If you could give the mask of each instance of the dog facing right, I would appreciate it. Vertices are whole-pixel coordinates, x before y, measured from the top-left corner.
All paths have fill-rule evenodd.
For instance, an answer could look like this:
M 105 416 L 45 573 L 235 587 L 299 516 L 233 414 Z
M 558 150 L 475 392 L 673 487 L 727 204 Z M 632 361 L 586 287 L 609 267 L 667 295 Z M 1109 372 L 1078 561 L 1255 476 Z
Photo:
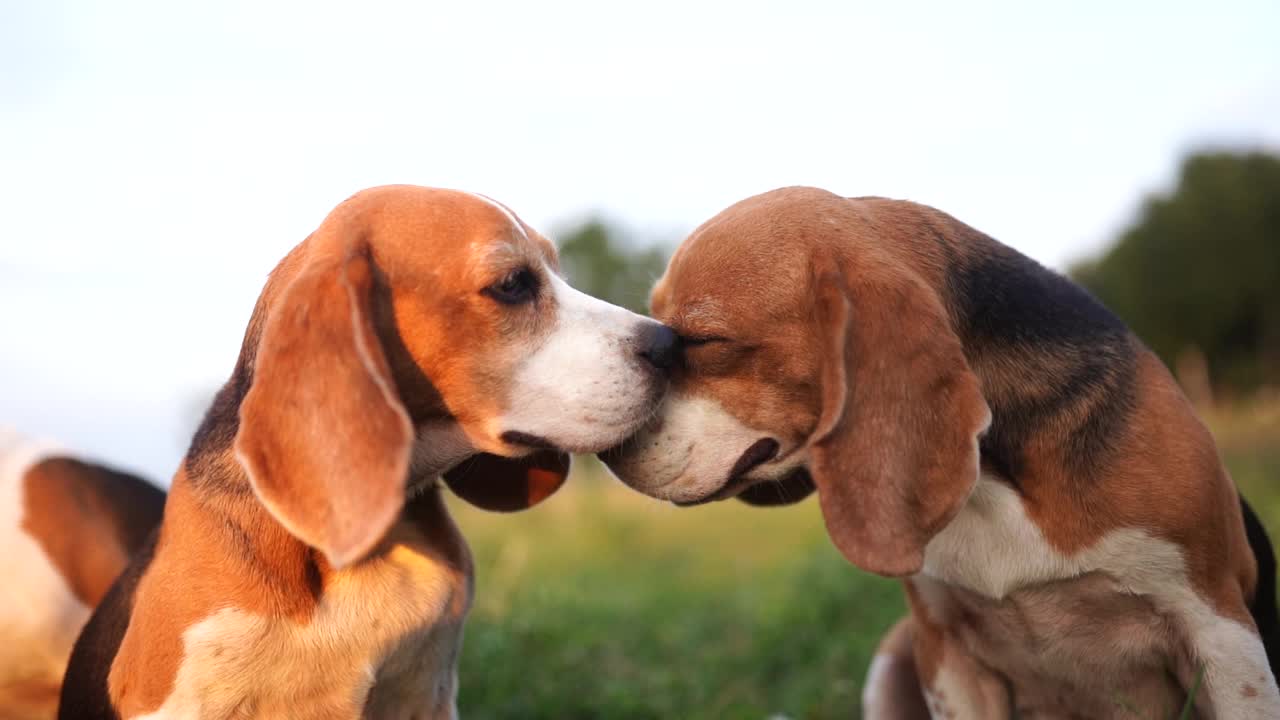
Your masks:
M 440 480 L 466 501 L 509 512 L 537 504 L 564 482 L 571 451 L 595 452 L 630 436 L 650 417 L 665 389 L 676 337 L 668 328 L 571 289 L 559 276 L 555 247 L 499 202 L 467 192 L 410 186 L 386 186 L 362 191 L 338 206 L 272 272 L 250 319 L 235 369 L 215 399 L 174 478 L 159 529 L 118 580 L 77 641 L 62 689 L 60 716 L 68 720 L 136 718 L 310 718 L 455 718 L 456 662 L 474 587 L 471 551 L 447 512 Z
M 1173 717 L 1201 679 L 1194 703 L 1202 718 L 1280 718 L 1280 696 L 1273 673 L 1279 646 L 1271 549 L 1223 466 L 1211 437 L 1163 365 L 1119 320 L 1079 287 L 942 212 L 917 204 L 878 198 L 847 199 L 813 188 L 786 188 L 743 200 L 700 226 L 679 248 L 652 293 L 652 314 L 684 337 L 684 359 L 660 414 L 638 435 L 602 457 L 634 489 L 684 506 L 731 497 L 766 505 L 798 501 L 816 488 L 830 538 L 849 561 L 866 570 L 903 579 L 912 615 L 885 644 L 902 652 L 873 663 L 865 700 L 868 717 L 905 717 L 912 706 L 937 718 L 1096 718 Z

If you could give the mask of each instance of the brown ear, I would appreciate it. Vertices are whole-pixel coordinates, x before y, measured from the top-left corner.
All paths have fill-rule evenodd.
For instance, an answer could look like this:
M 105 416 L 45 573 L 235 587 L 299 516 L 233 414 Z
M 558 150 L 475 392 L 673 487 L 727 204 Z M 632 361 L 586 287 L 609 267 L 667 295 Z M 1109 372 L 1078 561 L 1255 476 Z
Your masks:
M 521 458 L 508 458 L 482 453 L 466 460 L 444 474 L 445 482 L 455 494 L 472 504 L 486 510 L 497 512 L 514 512 L 532 507 L 553 494 L 564 482 L 570 468 L 570 457 L 561 451 L 543 450 Z
M 323 552 L 334 566 L 343 567 L 363 558 L 383 536 L 402 509 L 413 437 L 412 425 L 395 392 L 388 365 L 371 320 L 373 269 L 367 255 L 359 254 L 303 270 L 269 312 L 257 352 L 251 388 L 242 402 L 235 449 L 257 496 L 278 522 L 301 540 Z
M 737 495 L 738 499 L 752 506 L 769 507 L 790 505 L 805 499 L 816 489 L 809 473 L 803 469 L 799 469 L 776 481 L 758 483 L 748 487 Z
M 990 422 L 990 413 L 939 297 L 921 278 L 888 264 L 877 267 L 828 269 L 817 276 L 818 336 L 827 344 L 821 382 L 822 411 L 811 449 L 809 466 L 817 487 L 828 532 L 838 549 L 856 566 L 884 575 L 901 576 L 915 573 L 922 567 L 925 544 L 954 517 L 978 481 L 978 438 Z

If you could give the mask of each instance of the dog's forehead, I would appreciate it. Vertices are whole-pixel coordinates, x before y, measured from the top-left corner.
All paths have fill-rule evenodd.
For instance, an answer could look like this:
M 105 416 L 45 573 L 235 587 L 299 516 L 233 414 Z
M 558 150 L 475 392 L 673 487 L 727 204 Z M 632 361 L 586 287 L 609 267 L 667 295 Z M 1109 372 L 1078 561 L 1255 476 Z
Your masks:
M 393 254 L 408 263 L 426 263 L 435 268 L 451 266 L 455 269 L 483 273 L 521 263 L 557 265 L 556 250 L 550 242 L 524 223 L 508 207 L 484 195 L 462 191 L 412 186 L 384 186 L 359 193 L 347 201 L 344 217 L 366 227 L 368 238 L 384 253 Z
M 473 193 L 463 193 L 461 201 L 467 205 L 469 217 L 475 215 L 475 221 L 470 226 L 471 233 L 465 244 L 466 255 L 471 266 L 482 273 L 500 271 L 521 265 L 545 264 L 553 268 L 558 267 L 558 256 L 554 245 L 539 233 L 527 225 L 507 206 L 484 195 Z
M 796 300 L 808 285 L 815 234 L 781 231 L 752 217 L 727 219 L 702 226 L 684 242 L 673 256 L 664 274 L 655 285 L 651 298 L 654 311 L 673 313 L 699 319 L 718 314 L 754 316 L 758 311 Z

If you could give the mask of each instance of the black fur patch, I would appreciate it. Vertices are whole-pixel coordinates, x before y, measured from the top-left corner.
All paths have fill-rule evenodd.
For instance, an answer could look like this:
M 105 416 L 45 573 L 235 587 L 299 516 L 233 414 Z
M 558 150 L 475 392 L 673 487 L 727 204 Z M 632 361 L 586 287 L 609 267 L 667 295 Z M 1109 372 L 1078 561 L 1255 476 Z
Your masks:
M 1117 338 L 1127 334 L 1128 330 L 1122 321 L 1085 290 L 1068 279 L 1047 269 L 1015 250 L 983 236 L 987 241 L 980 253 L 953 267 L 948 276 L 948 290 L 957 303 L 955 307 L 961 333 L 977 342 L 1004 342 L 1028 345 L 1061 344 L 1076 345 L 1092 343 L 1101 337 Z
M 1094 476 L 1134 408 L 1137 342 L 1122 322 L 1082 288 L 1014 250 L 973 231 L 979 251 L 961 260 L 944 235 L 936 236 L 952 264 L 947 275 L 947 298 L 952 318 L 972 363 L 979 358 L 1001 365 L 1001 371 L 1016 376 L 1021 372 L 1040 389 L 1051 382 L 1052 393 L 1036 396 L 986 395 L 994 417 L 990 428 L 980 444 L 985 465 L 1017 486 L 1025 470 L 1024 445 L 1031 435 L 1048 429 L 1064 439 L 1060 451 L 1069 470 L 1082 478 Z M 1019 358 L 1043 356 L 1074 359 L 1062 376 L 1051 378 L 1036 377 L 1044 371 L 1033 367 L 1016 367 Z M 1084 419 L 1068 425 L 1065 419 L 1067 410 L 1084 411 Z
M 165 492 L 139 477 L 103 466 L 94 466 L 100 473 L 101 482 L 118 502 L 120 520 L 116 525 L 116 532 L 122 545 L 131 550 L 141 547 L 161 520 L 166 499 Z
M 266 317 L 264 298 L 260 297 L 248 324 L 239 356 L 230 378 L 218 392 L 196 431 L 184 459 L 184 467 L 194 487 L 201 491 L 247 495 L 252 491 L 246 483 L 236 481 L 241 469 L 233 462 L 229 467 L 224 456 L 234 442 L 238 430 L 240 406 L 252 383 L 254 364 Z
M 184 460 L 187 475 L 195 488 L 206 492 L 247 494 L 251 491 L 246 483 L 234 481 L 241 470 L 233 463 L 229 468 L 225 462 L 226 452 L 233 445 L 239 424 L 239 409 L 250 383 L 247 371 L 238 366 L 232 377 L 219 391 L 197 430 Z
M 1280 679 L 1280 612 L 1277 608 L 1276 584 L 1277 580 L 1277 568 L 1275 555 L 1270 541 L 1263 526 L 1249 504 L 1241 495 L 1240 500 L 1247 537 L 1258 567 L 1258 586 L 1248 607 L 1262 639 L 1273 675 Z
M 111 705 L 108 690 L 108 676 L 128 626 L 132 611 L 137 584 L 153 558 L 158 529 L 136 553 L 130 564 L 113 585 L 92 615 L 75 643 L 62 685 L 58 718 L 62 720 L 119 720 L 119 715 Z

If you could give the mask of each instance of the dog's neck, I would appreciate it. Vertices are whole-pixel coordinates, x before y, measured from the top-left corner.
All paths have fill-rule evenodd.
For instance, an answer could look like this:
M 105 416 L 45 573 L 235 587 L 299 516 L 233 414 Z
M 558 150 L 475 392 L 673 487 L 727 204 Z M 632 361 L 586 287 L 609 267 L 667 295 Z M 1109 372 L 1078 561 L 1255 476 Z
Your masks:
M 433 484 L 444 473 L 478 452 L 471 443 L 456 420 L 444 418 L 437 418 L 418 424 L 415 434 L 415 442 L 410 460 L 409 477 L 406 483 L 407 492 L 411 498 Z

